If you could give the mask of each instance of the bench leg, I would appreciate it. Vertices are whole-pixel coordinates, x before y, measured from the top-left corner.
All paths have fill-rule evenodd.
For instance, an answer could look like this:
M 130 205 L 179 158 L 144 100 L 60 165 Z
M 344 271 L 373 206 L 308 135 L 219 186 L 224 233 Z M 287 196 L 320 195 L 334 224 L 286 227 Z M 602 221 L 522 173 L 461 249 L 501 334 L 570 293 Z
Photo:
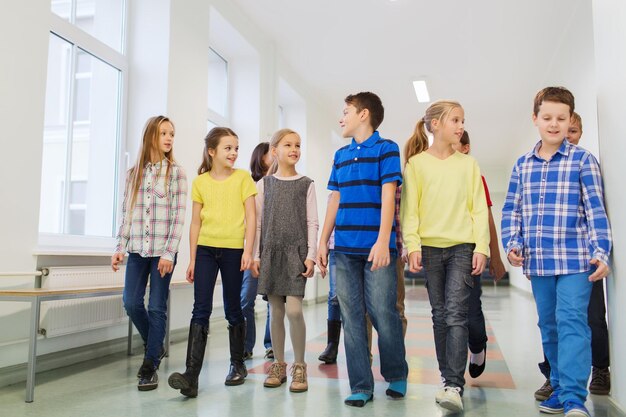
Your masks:
M 36 376 L 37 341 L 40 313 L 40 301 L 38 297 L 35 297 L 31 302 L 31 317 L 30 330 L 29 347 L 27 371 L 25 402 L 30 403 L 34 401 L 35 376 Z

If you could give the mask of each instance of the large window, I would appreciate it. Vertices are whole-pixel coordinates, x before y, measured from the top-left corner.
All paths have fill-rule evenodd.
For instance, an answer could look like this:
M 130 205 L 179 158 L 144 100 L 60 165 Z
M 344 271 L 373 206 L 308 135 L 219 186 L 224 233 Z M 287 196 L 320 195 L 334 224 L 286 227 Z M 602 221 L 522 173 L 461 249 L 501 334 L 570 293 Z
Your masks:
M 101 237 L 113 237 L 115 230 L 118 162 L 120 158 L 122 142 L 121 138 L 123 91 L 126 58 L 120 53 L 123 36 L 124 0 L 87 0 L 60 1 L 52 0 L 52 10 L 48 60 L 41 191 L 40 222 L 40 243 L 49 244 L 60 236 L 71 235 Z
M 228 120 L 229 116 L 228 111 L 229 104 L 228 81 L 228 62 L 218 53 L 210 47 L 209 52 L 208 83 L 208 109 L 209 113 L 208 118 L 211 123 L 224 126 L 229 125 Z

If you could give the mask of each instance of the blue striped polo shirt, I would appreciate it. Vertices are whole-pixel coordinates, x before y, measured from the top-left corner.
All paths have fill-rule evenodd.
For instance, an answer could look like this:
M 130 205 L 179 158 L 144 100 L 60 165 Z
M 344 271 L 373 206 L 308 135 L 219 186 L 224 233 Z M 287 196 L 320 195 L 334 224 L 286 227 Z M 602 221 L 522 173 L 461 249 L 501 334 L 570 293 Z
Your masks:
M 351 144 L 337 150 L 334 157 L 333 166 L 328 184 L 328 190 L 340 192 L 340 201 L 335 223 L 335 251 L 348 254 L 368 255 L 376 241 L 378 237 L 380 225 L 382 189 L 383 184 L 395 181 L 400 185 L 402 180 L 399 147 L 395 142 L 381 137 L 376 130 L 365 142 L 357 143 L 353 138 Z M 389 242 L 390 252 L 395 253 L 395 219 Z

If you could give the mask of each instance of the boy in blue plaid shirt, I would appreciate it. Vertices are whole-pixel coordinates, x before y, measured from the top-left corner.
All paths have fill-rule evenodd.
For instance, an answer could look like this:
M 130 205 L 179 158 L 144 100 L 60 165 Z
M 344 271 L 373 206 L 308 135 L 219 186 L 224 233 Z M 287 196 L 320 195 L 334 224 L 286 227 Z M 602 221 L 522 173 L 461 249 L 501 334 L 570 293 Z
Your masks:
M 593 282 L 605 278 L 609 272 L 608 260 L 611 247 L 611 234 L 604 204 L 602 179 L 598 162 L 589 151 L 572 145 L 565 139 L 574 107 L 574 97 L 567 89 L 560 87 L 548 87 L 536 94 L 532 118 L 541 138 L 532 151 L 518 159 L 513 169 L 502 215 L 502 240 L 509 262 L 514 266 L 522 266 L 524 274 L 530 278 L 537 308 L 544 352 L 552 366 L 551 381 L 554 391 L 548 399 L 540 403 L 539 410 L 548 413 L 564 413 L 568 417 L 590 417 L 584 405 L 587 395 L 586 385 L 591 365 L 590 332 L 587 319 L 587 311 Z

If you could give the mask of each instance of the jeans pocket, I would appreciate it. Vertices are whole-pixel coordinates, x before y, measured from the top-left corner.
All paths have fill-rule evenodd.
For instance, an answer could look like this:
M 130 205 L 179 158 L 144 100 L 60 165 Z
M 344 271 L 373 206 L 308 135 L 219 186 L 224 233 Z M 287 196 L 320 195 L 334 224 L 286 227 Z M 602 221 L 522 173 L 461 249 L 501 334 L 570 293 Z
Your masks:
M 472 275 L 470 274 L 464 274 L 463 279 L 466 285 L 473 289 L 474 287 L 474 280 Z

